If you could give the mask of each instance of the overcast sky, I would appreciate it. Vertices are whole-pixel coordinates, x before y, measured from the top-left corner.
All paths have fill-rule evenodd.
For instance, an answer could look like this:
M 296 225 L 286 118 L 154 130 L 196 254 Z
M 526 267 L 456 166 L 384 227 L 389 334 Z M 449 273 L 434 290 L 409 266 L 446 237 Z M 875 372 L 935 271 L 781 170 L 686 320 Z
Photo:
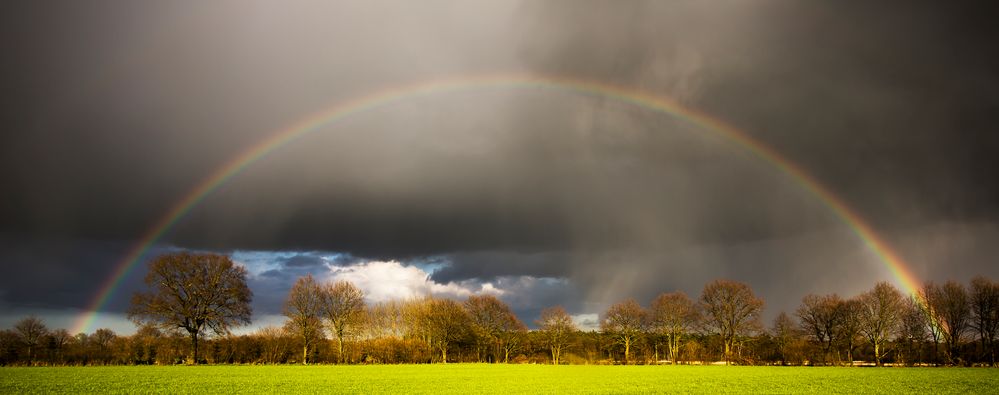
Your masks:
M 921 280 L 967 280 L 976 273 L 999 279 L 999 65 L 995 14 L 972 3 L 769 1 L 284 1 L 137 2 L 123 1 L 15 1 L 0 14 L 0 311 L 0 326 L 34 313 L 63 328 L 94 298 L 114 267 L 160 217 L 214 171 L 276 132 L 329 106 L 381 90 L 434 79 L 495 73 L 566 76 L 638 89 L 666 97 L 730 123 L 797 164 L 850 206 L 893 246 Z M 215 191 L 159 239 L 147 258 L 173 250 L 225 252 L 249 269 L 256 326 L 279 323 L 280 306 L 295 278 L 306 273 L 358 283 L 372 302 L 430 294 L 456 298 L 488 292 L 508 302 L 527 324 L 545 307 L 560 304 L 582 321 L 592 322 L 610 304 L 632 296 L 645 304 L 660 292 L 682 290 L 696 298 L 705 283 L 721 277 L 746 282 L 766 300 L 765 318 L 795 309 L 807 292 L 855 295 L 892 276 L 840 218 L 793 179 L 732 141 L 676 117 L 611 99 L 543 89 L 501 88 L 442 93 L 406 100 L 333 123 L 262 158 Z M 133 329 L 121 316 L 145 272 L 141 266 L 118 287 L 96 323 L 126 333 Z

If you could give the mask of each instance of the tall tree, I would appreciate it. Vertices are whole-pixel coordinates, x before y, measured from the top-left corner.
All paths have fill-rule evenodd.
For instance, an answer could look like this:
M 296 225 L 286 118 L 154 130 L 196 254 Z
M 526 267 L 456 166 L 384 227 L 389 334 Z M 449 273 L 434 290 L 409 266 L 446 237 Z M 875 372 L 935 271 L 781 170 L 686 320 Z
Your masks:
M 684 292 L 679 291 L 671 293 L 663 293 L 656 297 L 650 305 L 650 329 L 659 334 L 666 337 L 667 341 L 668 355 L 672 364 L 676 364 L 678 359 L 681 340 L 694 325 L 697 319 L 697 310 L 693 301 Z
M 365 306 L 363 298 L 363 292 L 353 284 L 344 280 L 326 284 L 323 290 L 324 299 L 322 305 L 323 316 L 327 321 L 331 331 L 338 341 L 338 362 L 344 362 L 344 339 L 353 334 L 359 327 L 364 318 Z
M 42 320 L 35 316 L 29 316 L 19 321 L 15 324 L 14 328 L 22 343 L 27 347 L 28 357 L 28 361 L 33 361 L 35 352 L 40 344 L 42 339 L 49 331 Z
M 918 295 L 913 295 L 906 299 L 904 305 L 899 338 L 905 348 L 903 356 L 906 364 L 912 364 L 919 358 L 921 345 L 927 339 L 927 333 L 926 318 L 920 306 L 921 302 Z
M 51 332 L 48 337 L 50 341 L 50 345 L 55 354 L 56 360 L 61 362 L 64 356 L 64 352 L 72 337 L 66 329 L 58 329 Z
M 705 328 L 714 333 L 719 335 L 723 342 L 725 362 L 730 364 L 732 353 L 739 336 L 749 336 L 760 328 L 759 316 L 764 304 L 763 300 L 755 296 L 751 288 L 746 284 L 729 280 L 715 280 L 705 286 L 700 299 L 700 307 L 704 313 L 704 322 Z
M 471 333 L 470 321 L 467 312 L 461 304 L 449 299 L 426 299 L 426 308 L 421 310 L 424 316 L 421 321 L 427 334 L 431 346 L 439 352 L 441 356 L 442 363 L 447 363 L 448 357 L 448 352 L 453 344 L 467 338 Z
M 300 337 L 303 343 L 302 356 L 302 363 L 307 364 L 309 352 L 315 342 L 324 337 L 323 326 L 321 320 L 322 309 L 324 301 L 323 289 L 313 278 L 311 274 L 298 278 L 291 289 L 283 307 L 283 313 L 289 320 L 287 324 L 289 331 Z
M 994 282 L 983 276 L 976 276 L 971 280 L 970 295 L 973 318 L 972 326 L 978 333 L 983 354 L 983 360 L 988 360 L 992 365 L 996 365 L 996 338 L 999 331 L 999 283 Z
M 511 325 L 500 332 L 500 346 L 503 353 L 503 359 L 504 363 L 509 363 L 510 354 L 521 348 L 528 331 L 528 329 L 514 314 L 511 321 L 506 321 Z
M 364 328 L 366 336 L 370 338 L 388 338 L 401 339 L 407 332 L 407 328 L 405 312 L 405 303 L 401 301 L 391 300 L 370 305 L 367 309 Z
M 943 339 L 947 347 L 947 357 L 951 363 L 959 362 L 957 358 L 957 352 L 966 332 L 970 329 L 971 317 L 970 302 L 966 288 L 960 283 L 953 281 L 948 281 L 938 290 L 939 294 L 931 300 L 936 304 L 932 307 L 936 314 L 937 324 L 939 325 Z
M 941 305 L 942 293 L 940 286 L 931 281 L 924 284 L 919 291 L 917 297 L 920 309 L 924 317 L 923 321 L 933 343 L 933 363 L 939 363 L 939 345 L 943 338 L 940 313 L 936 308 Z
M 886 282 L 878 282 L 873 289 L 862 294 L 859 299 L 860 312 L 858 316 L 860 324 L 860 330 L 873 348 L 876 365 L 882 367 L 882 359 L 886 350 L 886 346 L 893 336 L 898 332 L 905 306 L 903 296 L 894 286 Z
M 252 294 L 246 283 L 246 268 L 235 264 L 228 256 L 213 254 L 199 254 L 182 252 L 160 256 L 150 263 L 149 272 L 145 278 L 146 285 L 152 289 L 148 292 L 138 292 L 134 294 L 128 316 L 139 325 L 146 323 L 155 324 L 166 329 L 183 329 L 189 334 L 193 348 L 192 362 L 198 363 L 198 339 L 205 330 L 220 335 L 228 333 L 231 327 L 250 323 Z
M 645 329 L 647 312 L 633 299 L 628 300 L 612 305 L 605 313 L 600 322 L 601 330 L 611 336 L 620 344 L 624 346 L 625 354 L 624 352 L 625 363 L 630 362 L 630 354 L 631 348 L 639 338 Z
M 561 306 L 554 306 L 543 310 L 537 323 L 551 354 L 553 364 L 558 365 L 561 361 L 561 354 L 567 345 L 570 334 L 576 331 L 577 329 L 571 318 Z
M 803 330 L 822 346 L 825 356 L 829 357 L 843 323 L 843 310 L 841 306 L 843 302 L 838 295 L 834 294 L 820 296 L 813 294 L 809 294 L 802 298 L 802 303 L 796 312 Z
M 782 366 L 787 364 L 787 351 L 790 346 L 798 335 L 799 331 L 796 324 L 786 312 L 782 311 L 774 318 L 771 330 L 776 347 L 777 353 Z
M 470 295 L 464 305 L 469 315 L 473 329 L 479 339 L 484 339 L 491 347 L 493 362 L 498 362 L 501 349 L 505 348 L 503 343 L 508 343 L 516 337 L 507 336 L 510 332 L 515 332 L 524 327 L 508 305 L 491 295 Z
M 90 338 L 92 344 L 96 345 L 102 354 L 108 352 L 109 348 L 117 335 L 114 331 L 108 328 L 98 328 Z
M 862 336 L 861 327 L 862 323 L 860 318 L 862 307 L 858 296 L 843 301 L 838 306 L 840 321 L 838 341 L 846 351 L 846 357 L 850 365 L 853 365 L 854 356 L 853 352 L 864 340 Z

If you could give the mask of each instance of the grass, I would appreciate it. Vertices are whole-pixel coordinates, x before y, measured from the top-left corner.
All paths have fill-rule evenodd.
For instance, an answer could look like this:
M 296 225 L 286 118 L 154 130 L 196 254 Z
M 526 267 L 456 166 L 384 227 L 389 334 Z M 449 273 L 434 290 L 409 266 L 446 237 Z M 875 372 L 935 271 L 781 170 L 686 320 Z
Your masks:
M 786 367 L 684 366 L 572 366 L 451 364 L 445 365 L 298 366 L 198 366 L 70 367 L 0 368 L 0 393 L 349 393 L 417 393 L 428 394 L 449 393 L 710 393 L 994 393 L 999 392 L 999 370 L 983 368 L 840 368 Z

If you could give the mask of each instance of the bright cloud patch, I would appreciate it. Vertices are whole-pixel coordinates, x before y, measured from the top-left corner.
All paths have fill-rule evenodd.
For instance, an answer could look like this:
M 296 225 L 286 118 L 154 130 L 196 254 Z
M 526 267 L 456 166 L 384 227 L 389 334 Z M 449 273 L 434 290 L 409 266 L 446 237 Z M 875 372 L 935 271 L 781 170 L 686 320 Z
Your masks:
M 598 314 L 584 314 L 570 315 L 573 322 L 580 330 L 585 331 L 594 331 L 599 329 L 599 321 Z
M 464 298 L 473 294 L 486 294 L 501 295 L 505 292 L 489 283 L 480 284 L 468 282 L 457 283 L 451 282 L 444 284 L 436 282 L 430 279 L 430 273 L 414 266 L 406 266 L 396 261 L 372 261 L 345 267 L 330 266 L 330 279 L 335 280 L 348 280 L 363 290 L 368 301 L 373 303 L 391 300 L 408 299 L 431 295 L 435 296 L 457 298 Z

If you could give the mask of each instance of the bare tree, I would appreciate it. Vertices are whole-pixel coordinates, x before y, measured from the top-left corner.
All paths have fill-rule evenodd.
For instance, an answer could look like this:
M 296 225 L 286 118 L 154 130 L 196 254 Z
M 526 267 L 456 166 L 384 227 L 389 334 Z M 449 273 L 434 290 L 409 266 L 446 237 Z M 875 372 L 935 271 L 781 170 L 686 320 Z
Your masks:
M 561 355 L 568 343 L 569 335 L 577 330 L 577 329 L 571 318 L 561 306 L 554 306 L 543 310 L 537 323 L 551 354 L 553 364 L 558 365 L 561 361 Z
M 117 336 L 114 331 L 108 328 L 98 328 L 90 338 L 91 342 L 98 347 L 99 350 L 103 353 L 107 352 L 111 344 Z
M 863 341 L 861 328 L 862 324 L 860 316 L 862 312 L 861 302 L 857 296 L 843 301 L 837 307 L 839 311 L 840 322 L 837 341 L 847 350 L 846 357 L 852 367 L 854 356 L 853 352 Z
M 157 354 L 156 347 L 157 342 L 163 337 L 163 333 L 156 326 L 150 325 L 144 325 L 139 327 L 134 335 L 130 339 L 134 361 L 137 363 L 150 364 L 154 362 Z
M 392 338 L 397 339 L 401 338 L 406 334 L 408 330 L 405 313 L 405 303 L 400 301 L 390 300 L 391 301 L 382 302 L 371 305 L 367 309 L 364 328 L 367 338 Z
M 284 329 L 270 326 L 256 330 L 254 336 L 260 340 L 260 349 L 259 362 L 267 363 L 271 364 L 284 362 L 289 353 L 287 351 L 290 341 Z
M 431 346 L 439 352 L 443 363 L 447 363 L 449 349 L 455 343 L 467 338 L 471 334 L 470 321 L 466 311 L 459 303 L 449 299 L 426 299 L 426 308 L 421 311 L 425 316 L 421 319 L 429 339 Z
M 522 329 L 526 329 L 509 307 L 497 298 L 491 295 L 470 295 L 464 304 L 470 318 L 472 326 L 478 338 L 483 339 L 492 347 L 493 362 L 498 362 L 500 351 L 504 349 L 504 343 L 508 346 L 513 346 L 512 342 L 516 342 L 516 336 L 508 336 Z M 508 359 L 509 348 L 505 348 L 504 360 Z
M 650 306 L 650 322 L 651 330 L 666 337 L 669 358 L 672 364 L 676 364 L 679 356 L 679 350 L 682 337 L 686 335 L 688 331 L 692 329 L 697 319 L 697 310 L 695 304 L 684 292 L 677 292 L 660 294 L 652 302 Z
M 731 363 L 731 355 L 739 336 L 747 336 L 760 329 L 759 316 L 764 304 L 763 299 L 757 298 L 749 286 L 743 283 L 727 280 L 715 280 L 705 286 L 700 299 L 700 306 L 704 314 L 704 322 L 705 328 L 721 337 L 724 346 L 724 355 L 726 364 Z
M 299 277 L 289 292 L 288 297 L 283 307 L 283 314 L 290 319 L 287 324 L 289 331 L 299 336 L 303 341 L 302 358 L 302 363 L 307 364 L 310 349 L 317 341 L 325 336 L 321 319 L 322 310 L 324 301 L 323 289 L 313 278 L 311 274 L 303 277 Z
M 906 299 L 904 304 L 899 339 L 905 347 L 904 354 L 905 362 L 909 364 L 913 363 L 919 356 L 920 345 L 927 339 L 927 329 L 926 318 L 920 305 L 922 302 L 918 299 L 918 295 L 914 295 Z
M 520 349 L 524 341 L 528 331 L 527 327 L 513 314 L 511 321 L 506 321 L 511 325 L 500 332 L 500 346 L 503 353 L 503 359 L 504 363 L 509 363 L 510 354 L 515 352 Z
M 625 348 L 625 363 L 630 362 L 630 352 L 631 348 L 641 335 L 645 329 L 646 317 L 646 312 L 633 298 L 628 300 L 612 305 L 603 316 L 600 322 L 600 326 L 602 331 L 610 335 Z
M 841 328 L 843 320 L 841 306 L 843 302 L 837 294 L 821 296 L 810 294 L 803 297 L 801 305 L 796 312 L 803 330 L 822 346 L 826 358 L 832 353 L 832 348 Z
M 403 318 L 406 329 L 406 336 L 417 339 L 427 346 L 427 353 L 432 354 L 436 351 L 433 347 L 431 336 L 432 335 L 428 321 L 430 315 L 430 311 L 432 298 L 426 297 L 420 299 L 408 300 L 403 303 L 402 308 Z
M 984 356 L 992 365 L 996 365 L 996 351 L 995 343 L 999 327 L 999 283 L 990 280 L 982 276 L 976 276 L 971 280 L 970 295 L 973 318 L 972 327 L 978 332 L 979 338 Z
M 944 341 L 946 343 L 948 360 L 953 363 L 958 363 L 957 356 L 957 350 L 963 340 L 964 335 L 970 327 L 971 319 L 970 303 L 967 291 L 963 285 L 954 281 L 948 281 L 938 290 L 939 294 L 931 300 L 934 302 L 933 310 Z
M 62 359 L 64 355 L 64 351 L 67 345 L 70 341 L 72 337 L 66 329 L 58 329 L 49 333 L 50 344 L 52 349 L 55 353 L 58 360 Z
M 782 311 L 774 318 L 771 330 L 776 347 L 777 352 L 782 366 L 787 364 L 787 351 L 790 346 L 798 335 L 799 330 L 796 324 L 786 312 Z
M 904 311 L 904 299 L 901 293 L 888 282 L 878 282 L 873 289 L 862 294 L 859 299 L 860 312 L 859 316 L 860 324 L 860 330 L 873 348 L 876 365 L 882 367 L 882 359 L 886 350 L 886 346 L 893 336 L 897 333 L 902 320 L 902 315 Z
M 134 294 L 128 316 L 139 325 L 146 323 L 156 324 L 167 330 L 177 328 L 187 331 L 191 340 L 193 351 L 192 362 L 198 363 L 198 338 L 206 329 L 220 335 L 228 333 L 231 327 L 250 323 L 252 294 L 246 283 L 246 270 L 241 266 L 235 265 L 229 257 L 216 254 L 198 254 L 183 252 L 160 256 L 150 263 L 149 272 L 145 278 L 146 285 L 151 288 L 151 292 L 138 292 Z
M 342 280 L 326 285 L 323 290 L 324 299 L 322 305 L 323 316 L 327 321 L 331 331 L 338 341 L 338 362 L 344 362 L 344 339 L 357 330 L 364 317 L 365 307 L 362 291 L 350 282 Z
M 924 317 L 923 321 L 933 343 L 933 359 L 934 363 L 939 363 L 939 344 L 943 338 L 940 314 L 937 309 L 941 304 L 942 294 L 941 288 L 931 281 L 925 283 L 917 295 L 918 304 Z
M 34 353 L 37 349 L 42 339 L 49 331 L 42 320 L 35 316 L 30 316 L 21 320 L 15 324 L 14 328 L 20 340 L 27 348 L 29 361 L 33 361 Z

